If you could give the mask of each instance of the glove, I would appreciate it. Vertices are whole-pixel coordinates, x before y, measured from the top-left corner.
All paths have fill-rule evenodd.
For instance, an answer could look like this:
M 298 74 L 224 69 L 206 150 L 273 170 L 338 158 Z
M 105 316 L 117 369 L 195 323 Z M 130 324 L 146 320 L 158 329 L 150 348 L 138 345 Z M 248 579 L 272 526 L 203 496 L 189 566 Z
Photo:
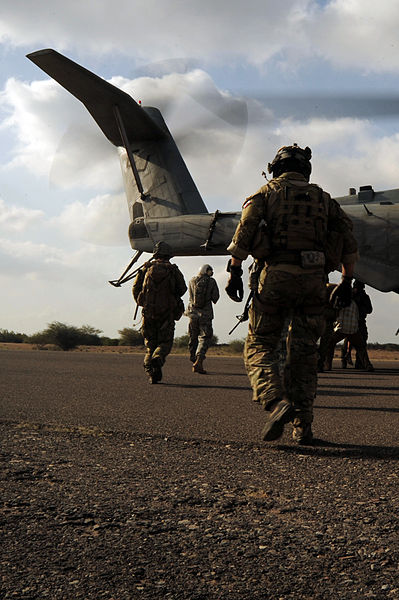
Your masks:
M 242 276 L 243 272 L 241 267 L 232 265 L 230 259 L 227 266 L 227 272 L 231 274 L 226 287 L 226 292 L 231 299 L 236 302 L 242 302 L 244 294 Z
M 351 282 L 352 278 L 343 276 L 340 283 L 335 287 L 330 296 L 330 302 L 332 306 L 336 309 L 340 309 L 349 306 L 351 302 L 352 298 L 352 289 Z

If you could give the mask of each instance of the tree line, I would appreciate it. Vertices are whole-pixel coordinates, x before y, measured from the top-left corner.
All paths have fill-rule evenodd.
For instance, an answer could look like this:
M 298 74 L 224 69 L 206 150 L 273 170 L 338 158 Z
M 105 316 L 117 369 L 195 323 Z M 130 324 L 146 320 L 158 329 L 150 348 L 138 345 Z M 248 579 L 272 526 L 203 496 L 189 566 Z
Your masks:
M 102 335 L 102 331 L 89 325 L 84 325 L 77 327 L 56 321 L 51 323 L 42 331 L 29 335 L 22 333 L 18 333 L 4 329 L 0 329 L 0 342 L 7 343 L 28 343 L 43 347 L 47 345 L 54 345 L 65 351 L 74 349 L 79 346 L 143 346 L 143 338 L 139 330 L 128 327 L 118 330 L 119 338 L 112 338 Z M 176 337 L 173 345 L 177 348 L 185 348 L 188 346 L 189 336 L 185 335 L 180 337 Z M 213 336 L 212 345 L 218 345 L 218 340 L 217 336 Z
M 31 335 L 0 329 L 0 343 L 29 343 L 37 345 L 39 348 L 48 345 L 53 345 L 65 351 L 74 349 L 79 346 L 129 346 L 138 347 L 143 346 L 143 338 L 139 330 L 128 327 L 118 330 L 119 338 L 112 338 L 101 335 L 102 331 L 89 325 L 77 327 L 56 321 L 49 324 L 46 329 Z M 211 345 L 225 348 L 232 353 L 241 353 L 244 345 L 244 339 L 234 339 L 228 344 L 219 344 L 217 336 L 213 335 Z M 389 343 L 368 343 L 368 349 L 391 351 L 399 351 L 399 344 Z M 189 335 L 183 335 L 174 339 L 174 349 L 184 349 L 188 347 Z

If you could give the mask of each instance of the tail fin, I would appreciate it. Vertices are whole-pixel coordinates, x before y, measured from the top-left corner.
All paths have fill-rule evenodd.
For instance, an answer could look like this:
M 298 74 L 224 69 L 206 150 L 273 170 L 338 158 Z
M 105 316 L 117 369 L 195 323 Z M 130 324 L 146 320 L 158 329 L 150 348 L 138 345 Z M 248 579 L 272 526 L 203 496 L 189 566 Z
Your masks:
M 29 59 L 59 83 L 84 104 L 107 138 L 117 147 L 125 146 L 125 151 L 121 150 L 120 156 L 131 220 L 142 217 L 163 217 L 194 213 L 200 214 L 208 212 L 174 141 L 158 109 L 138 105 L 131 96 L 54 50 L 44 49 L 26 55 Z M 116 116 L 116 109 L 120 120 L 119 124 Z

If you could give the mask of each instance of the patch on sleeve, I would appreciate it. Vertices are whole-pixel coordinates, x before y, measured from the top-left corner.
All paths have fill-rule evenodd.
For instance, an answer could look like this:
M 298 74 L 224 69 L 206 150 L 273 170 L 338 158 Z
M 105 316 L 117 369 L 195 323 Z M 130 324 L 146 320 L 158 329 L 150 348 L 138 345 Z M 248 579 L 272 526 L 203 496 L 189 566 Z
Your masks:
M 251 205 L 252 203 L 253 196 L 252 198 L 252 196 L 248 198 L 247 198 L 243 204 L 242 207 L 242 209 L 244 209 Z

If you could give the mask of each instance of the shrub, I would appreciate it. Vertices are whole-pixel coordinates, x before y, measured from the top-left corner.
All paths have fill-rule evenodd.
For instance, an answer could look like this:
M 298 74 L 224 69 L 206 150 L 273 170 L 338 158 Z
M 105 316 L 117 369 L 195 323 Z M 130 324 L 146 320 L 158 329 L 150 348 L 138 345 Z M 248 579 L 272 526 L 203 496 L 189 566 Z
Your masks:
M 102 341 L 100 335 L 102 331 L 93 327 L 89 325 L 84 325 L 79 328 L 80 338 L 78 345 L 89 345 L 98 346 L 102 345 Z
M 187 348 L 189 343 L 189 334 L 188 336 L 187 334 L 182 336 L 174 338 L 174 347 L 177 348 Z
M 133 328 L 126 328 L 117 331 L 120 334 L 119 345 L 126 346 L 139 346 L 143 345 L 144 341 L 141 333 Z
M 237 353 L 242 353 L 244 348 L 244 345 L 245 341 L 243 340 L 235 339 L 237 340 L 232 340 L 228 345 L 232 352 Z
M 101 345 L 101 339 L 99 335 L 101 331 L 88 325 L 85 325 L 79 328 L 56 321 L 49 324 L 46 329 L 41 332 L 36 333 L 28 337 L 26 341 L 43 346 L 47 344 L 53 344 L 66 351 L 76 348 L 79 345 Z
M 17 343 L 21 343 L 25 341 L 26 335 L 21 333 L 17 333 L 13 331 L 9 331 L 5 329 L 0 329 L 0 342 Z
M 118 346 L 119 344 L 119 338 L 110 338 L 106 336 L 101 336 L 100 339 L 101 345 L 104 346 Z
M 50 323 L 47 328 L 43 333 L 47 335 L 48 339 L 47 343 L 51 343 L 59 346 L 62 350 L 67 351 L 77 347 L 81 340 L 81 332 L 77 327 L 71 326 L 58 322 Z

